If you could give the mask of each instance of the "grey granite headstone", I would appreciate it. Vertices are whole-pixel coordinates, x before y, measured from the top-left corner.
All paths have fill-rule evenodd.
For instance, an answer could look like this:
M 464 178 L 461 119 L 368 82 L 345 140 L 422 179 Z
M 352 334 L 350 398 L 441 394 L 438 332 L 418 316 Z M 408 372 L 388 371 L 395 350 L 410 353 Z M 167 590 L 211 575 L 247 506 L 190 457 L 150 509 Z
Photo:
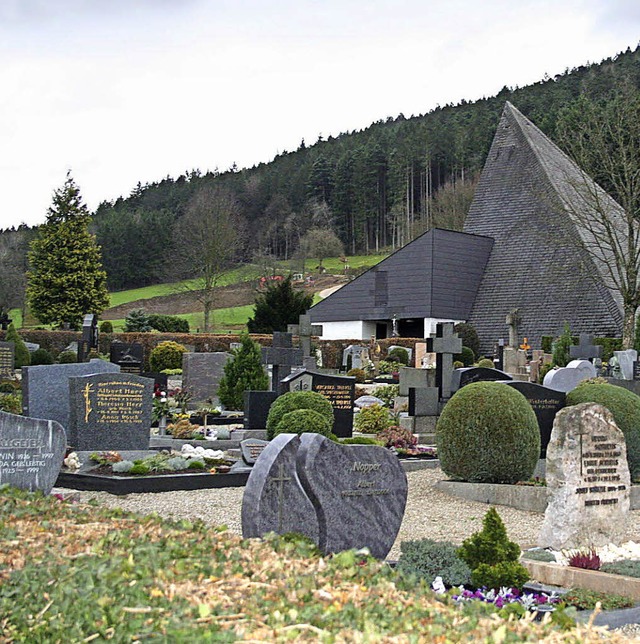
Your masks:
M 595 368 L 592 363 L 587 360 L 575 360 L 570 362 L 567 366 L 563 368 L 553 369 L 546 374 L 543 381 L 543 385 L 548 388 L 567 393 L 577 387 L 579 383 L 584 380 L 596 377 L 597 373 Z
M 611 413 L 605 408 L 592 402 L 566 408 L 557 414 L 547 451 L 546 478 L 549 500 L 539 538 L 539 545 L 556 549 L 597 547 L 620 542 L 625 535 L 630 503 L 630 478 L 626 455 L 626 442 Z
M 382 559 L 387 555 L 395 540 L 401 525 L 407 498 L 407 479 L 396 455 L 380 446 L 362 445 L 340 445 L 318 434 L 280 434 L 265 449 L 254 466 L 246 485 L 242 508 L 243 537 L 261 536 L 269 531 L 281 533 L 292 531 L 311 536 L 325 554 L 355 548 L 367 547 L 373 556 Z
M 13 341 L 6 342 L 2 341 L 0 344 L 0 378 L 6 377 L 11 379 L 14 375 L 15 363 L 15 345 Z
M 98 349 L 98 336 L 97 315 L 93 314 L 86 314 L 83 319 L 82 334 L 80 342 L 77 349 L 77 354 L 78 362 L 86 362 L 90 351 Z
M 351 357 L 351 368 L 356 368 L 361 369 L 365 367 L 369 360 L 368 346 L 354 345 L 348 345 L 343 351 L 342 366 L 346 368 L 349 366 L 349 357 Z
M 252 469 L 245 487 L 241 510 L 242 532 L 245 538 L 260 537 L 269 532 L 281 534 L 289 532 L 297 532 L 307 536 L 318 544 L 319 538 L 318 519 L 314 508 L 308 496 L 302 487 L 296 468 L 296 464 L 300 443 L 300 436 L 292 434 L 280 434 L 274 438 L 261 454 Z
M 68 430 L 68 441 L 78 451 L 93 450 L 97 451 L 110 450 L 145 450 L 149 448 L 153 389 L 153 380 L 130 374 L 114 373 L 73 377 L 69 379 L 70 415 Z
M 401 367 L 399 373 L 399 396 L 409 396 L 409 388 L 424 388 L 429 387 L 430 383 L 429 381 L 431 377 L 430 370 L 426 369 L 405 367 Z
M 240 447 L 243 460 L 248 465 L 254 465 L 257 459 L 269 444 L 269 441 L 257 439 L 245 439 L 240 442 Z
M 217 396 L 219 383 L 224 374 L 224 366 L 231 357 L 231 354 L 224 352 L 214 352 L 210 353 L 183 353 L 183 387 L 191 393 L 193 401 L 215 400 Z
M 23 412 L 26 416 L 58 421 L 66 430 L 69 423 L 69 378 L 73 376 L 79 376 L 97 373 L 117 373 L 121 370 L 117 365 L 98 359 L 94 359 L 87 363 L 74 363 L 68 364 L 31 366 L 22 368 Z
M 638 354 L 636 350 L 632 349 L 629 349 L 624 351 L 614 351 L 614 354 L 617 359 L 623 379 L 628 380 L 633 380 L 633 363 L 638 360 Z
M 6 484 L 29 491 L 41 490 L 45 494 L 49 493 L 54 485 L 61 468 L 67 444 L 65 432 L 62 426 L 57 422 L 14 415 L 0 411 L 0 485 Z
M 512 376 L 507 373 L 497 369 L 481 367 L 467 367 L 463 368 L 455 369 L 452 374 L 451 385 L 452 392 L 455 392 L 462 387 L 473 382 L 488 381 L 503 381 L 512 380 Z
M 437 416 L 440 410 L 439 403 L 439 391 L 437 387 L 415 388 L 409 388 L 408 403 L 408 415 L 412 417 Z
M 462 341 L 454 330 L 454 324 L 450 322 L 436 324 L 436 336 L 428 340 L 428 350 L 435 352 L 437 354 L 436 365 L 436 385 L 439 389 L 441 399 L 447 400 L 452 396 L 451 387 L 451 380 L 453 369 L 453 356 L 461 352 L 462 348 Z

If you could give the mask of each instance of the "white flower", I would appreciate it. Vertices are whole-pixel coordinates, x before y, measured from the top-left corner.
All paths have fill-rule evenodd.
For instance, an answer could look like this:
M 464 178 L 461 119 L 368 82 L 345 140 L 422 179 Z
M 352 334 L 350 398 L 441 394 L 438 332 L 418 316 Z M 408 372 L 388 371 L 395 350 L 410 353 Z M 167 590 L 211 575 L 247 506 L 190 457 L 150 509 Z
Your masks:
M 443 580 L 441 576 L 437 576 L 434 580 L 431 586 L 435 593 L 440 594 L 445 594 L 446 592 L 446 588 L 443 582 Z

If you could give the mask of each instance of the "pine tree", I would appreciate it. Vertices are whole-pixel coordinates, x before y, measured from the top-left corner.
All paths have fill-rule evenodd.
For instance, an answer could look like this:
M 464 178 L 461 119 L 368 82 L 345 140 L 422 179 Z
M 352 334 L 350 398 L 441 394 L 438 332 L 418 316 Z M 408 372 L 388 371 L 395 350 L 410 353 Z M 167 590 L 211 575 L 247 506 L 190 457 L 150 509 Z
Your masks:
M 313 296 L 294 289 L 291 282 L 291 275 L 281 282 L 269 285 L 265 293 L 258 295 L 254 308 L 254 316 L 248 320 L 247 326 L 250 333 L 271 333 L 275 331 L 287 331 L 287 324 L 297 324 L 300 315 L 304 314 L 311 306 L 313 302 Z
M 90 215 L 86 206 L 82 201 L 79 189 L 68 172 L 64 186 L 54 192 L 52 205 L 48 211 L 46 222 L 40 228 L 37 236 L 30 246 L 27 295 L 32 312 L 42 323 L 77 329 L 85 313 L 99 314 L 108 306 L 109 300 L 106 284 L 106 274 L 102 267 L 100 250 L 93 235 L 89 232 Z
M 261 353 L 259 345 L 250 338 L 246 333 L 240 337 L 241 346 L 233 352 L 233 358 L 226 363 L 224 369 L 224 375 L 219 383 L 218 396 L 222 405 L 227 409 L 236 410 L 242 410 L 244 403 L 244 390 L 262 391 L 268 389 L 268 377 L 261 360 Z

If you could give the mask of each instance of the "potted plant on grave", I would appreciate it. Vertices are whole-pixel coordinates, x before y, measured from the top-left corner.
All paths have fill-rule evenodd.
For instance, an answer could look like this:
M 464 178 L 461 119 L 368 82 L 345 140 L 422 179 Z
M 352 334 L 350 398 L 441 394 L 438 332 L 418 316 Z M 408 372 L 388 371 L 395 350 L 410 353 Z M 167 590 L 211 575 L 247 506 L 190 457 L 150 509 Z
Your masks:
M 152 415 L 152 422 L 158 426 L 161 435 L 164 435 L 166 431 L 167 421 L 171 418 L 172 414 L 168 397 L 166 392 L 162 391 L 159 385 L 155 383 L 154 387 Z

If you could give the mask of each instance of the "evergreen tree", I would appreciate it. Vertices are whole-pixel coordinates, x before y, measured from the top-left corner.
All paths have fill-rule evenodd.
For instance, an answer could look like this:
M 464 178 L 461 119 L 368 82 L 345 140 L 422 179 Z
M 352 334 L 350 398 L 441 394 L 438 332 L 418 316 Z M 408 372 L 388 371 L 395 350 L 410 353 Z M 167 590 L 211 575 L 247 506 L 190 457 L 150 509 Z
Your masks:
M 288 324 L 297 324 L 300 315 L 304 314 L 311 306 L 313 302 L 313 296 L 294 289 L 291 282 L 291 275 L 282 281 L 268 286 L 266 292 L 257 296 L 254 307 L 254 316 L 248 320 L 247 326 L 250 333 L 271 333 L 275 331 L 286 331 Z
M 244 390 L 262 391 L 268 389 L 268 376 L 262 363 L 260 346 L 250 338 L 246 333 L 240 337 L 241 346 L 233 352 L 233 357 L 225 364 L 223 376 L 219 384 L 218 395 L 221 403 L 226 409 L 237 410 L 242 410 L 244 402 Z
M 27 295 L 32 312 L 42 323 L 77 329 L 85 313 L 99 314 L 108 306 L 109 298 L 106 286 L 106 274 L 102 267 L 100 250 L 93 235 L 89 233 L 90 214 L 82 201 L 79 189 L 68 172 L 64 186 L 54 192 L 52 205 L 48 211 L 46 222 L 39 228 L 38 235 L 30 245 Z
M 31 363 L 30 353 L 25 343 L 15 328 L 14 324 L 12 322 L 8 327 L 5 337 L 5 341 L 14 343 L 15 368 L 19 369 L 25 366 L 29 366 Z

